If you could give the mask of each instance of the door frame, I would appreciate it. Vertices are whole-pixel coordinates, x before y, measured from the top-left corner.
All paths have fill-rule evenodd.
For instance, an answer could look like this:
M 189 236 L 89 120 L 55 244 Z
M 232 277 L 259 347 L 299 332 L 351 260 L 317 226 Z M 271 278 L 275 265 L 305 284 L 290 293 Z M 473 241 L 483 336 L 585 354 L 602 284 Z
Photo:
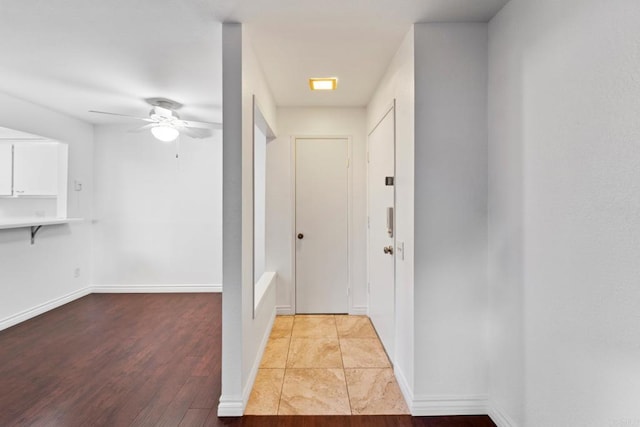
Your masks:
M 370 312 L 370 264 L 371 266 L 370 252 L 371 248 L 369 220 L 370 216 L 370 179 L 369 170 L 370 160 L 369 139 L 371 135 L 379 126 L 389 114 L 393 114 L 393 123 L 394 127 L 393 144 L 394 159 L 393 164 L 394 187 L 393 208 L 393 247 L 394 251 L 393 262 L 393 289 L 394 299 L 393 304 L 394 310 L 393 325 L 394 333 L 394 343 L 393 347 L 395 353 L 397 333 L 396 328 L 397 323 L 396 320 L 397 315 L 396 308 L 396 295 L 397 245 L 397 195 L 395 178 L 397 173 L 397 133 L 396 98 L 386 107 L 372 128 L 367 134 L 366 149 L 366 178 L 367 182 L 366 191 L 367 215 L 366 252 L 367 267 L 366 269 L 367 291 L 367 316 Z M 388 355 L 393 365 L 395 361 L 395 354 L 394 355 Z
M 290 296 L 291 305 L 290 309 L 292 314 L 296 314 L 297 309 L 296 305 L 297 289 L 296 266 L 296 202 L 296 174 L 297 170 L 296 157 L 296 140 L 301 139 L 347 139 L 347 196 L 348 200 L 347 207 L 347 269 L 348 273 L 347 286 L 348 310 L 350 314 L 352 310 L 352 294 L 351 290 L 353 270 L 351 266 L 351 261 L 353 250 L 353 198 L 353 155 L 352 136 L 348 135 L 316 135 L 302 134 L 300 135 L 291 135 L 290 140 L 291 201 L 291 260 L 291 272 L 292 284 Z

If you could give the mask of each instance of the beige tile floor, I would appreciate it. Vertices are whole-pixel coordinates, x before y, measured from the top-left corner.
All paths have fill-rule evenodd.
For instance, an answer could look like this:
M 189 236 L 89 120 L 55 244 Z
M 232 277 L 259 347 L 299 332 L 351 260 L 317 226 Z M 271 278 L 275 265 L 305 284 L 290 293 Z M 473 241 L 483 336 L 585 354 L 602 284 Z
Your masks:
M 369 319 L 365 316 L 327 315 L 298 315 L 294 316 L 278 316 L 275 321 L 245 413 L 251 415 L 375 415 L 408 414 L 409 412 L 394 376 L 393 370 Z

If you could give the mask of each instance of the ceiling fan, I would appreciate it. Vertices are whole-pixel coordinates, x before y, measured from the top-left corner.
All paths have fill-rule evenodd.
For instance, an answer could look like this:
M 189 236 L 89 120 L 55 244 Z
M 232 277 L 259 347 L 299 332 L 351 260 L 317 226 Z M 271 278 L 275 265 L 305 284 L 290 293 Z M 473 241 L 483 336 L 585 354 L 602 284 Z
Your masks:
M 165 98 L 149 98 L 144 100 L 152 107 L 148 117 L 139 117 L 115 113 L 92 110 L 88 111 L 94 113 L 125 117 L 144 121 L 149 123 L 130 132 L 141 132 L 146 130 L 150 130 L 154 137 L 163 142 L 172 142 L 182 133 L 193 138 L 203 138 L 210 137 L 213 133 L 213 129 L 222 129 L 222 123 L 216 123 L 184 120 L 180 118 L 176 111 L 182 107 L 182 104 Z

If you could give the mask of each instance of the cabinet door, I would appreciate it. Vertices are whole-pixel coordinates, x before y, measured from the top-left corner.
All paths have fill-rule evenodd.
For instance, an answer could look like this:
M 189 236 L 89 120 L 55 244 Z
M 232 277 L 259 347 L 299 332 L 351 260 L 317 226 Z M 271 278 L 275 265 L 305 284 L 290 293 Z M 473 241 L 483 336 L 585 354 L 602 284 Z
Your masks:
M 0 144 L 0 196 L 12 196 L 12 144 Z
M 21 196 L 31 195 L 38 196 L 56 196 L 58 188 L 58 145 L 50 143 L 15 143 L 14 148 L 14 195 Z

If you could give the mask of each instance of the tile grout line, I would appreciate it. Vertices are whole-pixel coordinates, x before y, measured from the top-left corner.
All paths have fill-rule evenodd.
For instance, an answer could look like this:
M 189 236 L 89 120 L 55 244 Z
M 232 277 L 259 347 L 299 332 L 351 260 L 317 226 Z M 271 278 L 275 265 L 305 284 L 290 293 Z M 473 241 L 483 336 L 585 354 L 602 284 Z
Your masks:
M 334 315 L 334 318 L 339 347 L 343 374 L 345 381 L 345 389 L 346 389 L 350 415 L 354 415 L 353 409 L 350 396 L 349 389 L 344 362 L 343 353 L 341 343 L 341 338 L 340 333 L 337 326 L 337 319 Z
M 280 390 L 278 402 L 278 406 L 275 415 L 278 415 L 282 401 L 282 395 L 287 372 L 287 366 L 293 338 L 293 329 L 295 325 L 296 315 L 294 315 L 293 318 L 291 329 L 289 333 L 289 344 L 287 350 L 287 355 L 285 359 L 284 368 L 283 378 L 282 383 L 280 387 Z
M 338 341 L 339 346 L 341 366 L 339 369 L 343 371 L 344 382 L 349 408 L 349 415 L 357 415 L 354 411 L 351 399 L 349 387 L 349 383 L 347 379 L 344 357 L 344 353 L 342 345 L 342 340 L 354 339 L 372 339 L 376 341 L 381 345 L 379 337 L 357 337 L 341 336 L 337 326 L 338 316 L 332 315 L 333 320 L 333 325 L 335 329 L 335 335 Z M 283 402 L 283 398 L 284 382 L 287 375 L 288 371 L 295 369 L 306 371 L 319 370 L 325 370 L 329 368 L 318 368 L 314 367 L 306 368 L 300 368 L 288 367 L 288 363 L 292 356 L 291 352 L 292 350 L 293 332 L 296 322 L 300 320 L 298 315 L 294 315 L 291 327 L 288 336 L 289 341 L 285 358 L 283 379 L 279 391 L 277 409 L 275 415 L 278 415 Z M 348 369 L 367 370 L 374 370 L 383 371 L 392 370 L 392 366 L 385 351 L 386 360 L 389 364 L 385 366 L 373 366 L 358 368 L 353 367 Z M 308 339 L 315 341 L 326 337 L 315 336 L 311 337 L 301 337 L 304 339 Z M 262 368 L 265 369 L 279 369 L 277 368 Z M 328 336 L 325 338 L 332 338 Z

